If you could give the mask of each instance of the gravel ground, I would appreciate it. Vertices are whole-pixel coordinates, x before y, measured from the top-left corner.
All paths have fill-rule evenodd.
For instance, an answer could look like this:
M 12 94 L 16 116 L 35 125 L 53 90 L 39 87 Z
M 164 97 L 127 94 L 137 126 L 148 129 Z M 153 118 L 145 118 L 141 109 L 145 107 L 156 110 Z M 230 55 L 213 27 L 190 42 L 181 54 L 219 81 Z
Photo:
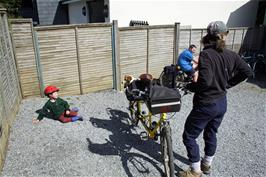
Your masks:
M 140 127 L 133 128 L 129 126 L 128 119 L 127 101 L 123 93 L 110 90 L 101 92 L 83 95 L 62 97 L 68 101 L 72 106 L 77 106 L 80 110 L 80 114 L 84 116 L 84 121 L 64 124 L 54 120 L 49 119 L 45 119 L 36 125 L 32 123 L 32 118 L 38 115 L 34 112 L 43 106 L 47 99 L 45 98 L 34 98 L 23 100 L 16 120 L 11 130 L 7 155 L 4 167 L 1 176 L 5 177 L 9 176 L 16 177 L 24 176 L 29 177 L 63 176 L 65 177 L 82 176 L 135 177 L 143 176 L 148 177 L 163 176 L 163 167 L 160 158 L 160 148 L 159 143 L 151 140 L 141 140 L 139 133 L 144 130 Z M 218 149 L 214 160 L 212 173 L 209 177 L 265 177 L 266 173 L 265 169 L 266 165 L 266 145 L 265 141 L 266 137 L 265 125 L 266 119 L 266 90 L 265 84 L 257 83 L 245 82 L 233 88 L 228 91 L 228 109 L 223 122 L 219 130 L 218 139 Z M 191 109 L 192 95 L 188 95 L 182 98 L 182 107 L 180 112 L 175 114 L 171 121 L 174 154 L 175 158 L 174 164 L 177 171 L 188 168 L 188 161 L 186 157 L 186 151 L 182 141 L 182 134 L 184 122 Z M 200 136 L 198 142 L 203 153 L 203 145 L 202 136 Z

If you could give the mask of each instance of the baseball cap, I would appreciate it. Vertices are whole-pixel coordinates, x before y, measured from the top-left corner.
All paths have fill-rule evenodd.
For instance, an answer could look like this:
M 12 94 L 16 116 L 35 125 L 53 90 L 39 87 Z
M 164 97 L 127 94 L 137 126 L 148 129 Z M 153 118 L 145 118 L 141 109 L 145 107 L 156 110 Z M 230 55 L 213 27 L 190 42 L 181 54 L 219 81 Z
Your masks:
M 213 22 L 212 22 L 208 25 L 207 29 L 207 33 L 211 35 L 215 35 L 223 33 L 227 33 L 228 31 L 228 29 L 224 22 L 220 21 L 215 21 Z

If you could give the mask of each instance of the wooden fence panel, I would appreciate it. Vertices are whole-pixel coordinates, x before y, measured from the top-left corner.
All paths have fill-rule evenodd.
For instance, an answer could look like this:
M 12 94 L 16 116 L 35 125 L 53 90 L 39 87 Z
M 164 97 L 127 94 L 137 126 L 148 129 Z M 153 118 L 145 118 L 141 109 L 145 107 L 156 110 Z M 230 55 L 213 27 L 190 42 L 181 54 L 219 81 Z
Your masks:
M 13 47 L 11 41 L 8 24 L 7 19 L 7 15 L 5 9 L 0 9 L 0 169 L 2 169 L 6 153 L 7 146 L 10 129 L 10 127 L 16 116 L 19 106 L 21 100 L 20 89 L 18 81 L 15 62 L 13 52 Z
M 191 32 L 191 41 L 190 39 L 191 43 L 189 44 L 193 44 L 196 45 L 197 49 L 195 55 L 199 55 L 199 54 L 201 47 L 201 38 L 202 40 L 203 30 L 201 29 L 192 29 Z M 189 46 L 188 44 L 187 48 Z
M 7 18 L 1 14 L 0 18 L 1 34 L 1 50 L 2 55 L 0 63 L 0 79 L 1 77 L 3 95 L 5 96 L 5 107 L 7 114 L 8 115 L 12 115 L 14 114 L 14 110 L 16 110 L 20 101 L 20 90 L 17 76 L 15 60 L 14 59 L 13 52 L 13 48 L 10 37 L 9 29 L 7 25 Z
M 240 50 L 242 44 L 243 34 L 243 29 L 235 29 L 235 30 L 234 34 L 235 33 L 234 37 L 235 35 L 234 39 L 234 43 L 232 44 L 233 46 L 232 45 L 233 51 L 234 51 L 238 53 Z
M 188 48 L 189 47 L 190 37 L 190 29 L 182 29 L 180 30 L 179 45 L 179 52 L 177 53 L 181 54 L 183 50 Z
M 149 30 L 149 51 L 148 64 L 149 68 L 148 69 L 149 73 L 153 75 L 153 77 L 158 78 L 159 78 L 160 75 L 164 67 L 164 66 L 169 65 L 173 63 L 174 43 L 174 26 L 171 27 L 163 28 L 158 27 L 153 29 L 152 26 Z
M 14 47 L 16 54 L 15 52 L 17 66 L 18 74 L 20 81 L 21 86 L 22 94 L 23 97 L 34 96 L 39 96 L 40 94 L 40 88 L 37 71 L 36 66 L 34 47 L 33 40 L 32 25 L 32 21 L 30 20 L 23 20 L 25 21 L 17 20 L 13 20 L 12 22 L 11 20 L 13 43 Z
M 233 30 L 229 30 L 229 32 L 226 39 L 226 48 L 230 50 L 233 50 L 233 45 L 234 41 L 235 31 Z
M 59 87 L 61 95 L 71 95 L 80 94 L 80 86 L 79 81 L 77 56 L 75 34 L 75 29 L 71 28 L 62 29 L 58 29 L 44 30 L 38 29 L 37 33 L 38 35 L 38 45 L 40 56 L 40 61 L 42 69 L 42 74 L 44 86 L 51 85 L 55 85 Z
M 113 85 L 112 57 L 111 30 L 111 25 L 107 27 L 78 28 L 78 48 L 80 60 L 81 76 L 82 87 L 83 93 L 93 92 L 106 89 L 112 89 Z
M 121 80 L 123 80 L 123 76 L 126 74 L 134 75 L 132 76 L 137 77 L 142 73 L 146 73 L 147 71 L 147 29 L 136 29 L 132 28 L 132 29 L 125 30 L 121 30 L 121 28 L 119 32 L 120 36 L 120 58 L 121 76 Z

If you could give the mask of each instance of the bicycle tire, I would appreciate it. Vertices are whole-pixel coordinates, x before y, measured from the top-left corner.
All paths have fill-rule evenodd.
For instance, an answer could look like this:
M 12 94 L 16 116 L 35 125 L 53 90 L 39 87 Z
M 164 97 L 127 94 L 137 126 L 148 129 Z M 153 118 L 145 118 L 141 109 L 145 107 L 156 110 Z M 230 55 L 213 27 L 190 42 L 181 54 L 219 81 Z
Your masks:
M 137 113 L 138 111 L 136 107 L 136 104 L 138 103 L 134 102 L 129 102 L 129 106 L 130 116 L 130 124 L 134 126 L 136 126 L 138 123 Z
M 165 86 L 169 85 L 169 80 L 165 74 L 164 70 L 160 75 L 159 79 L 160 83 L 160 85 Z
M 163 161 L 165 172 L 165 176 L 168 177 L 173 177 L 175 176 L 174 172 L 174 162 L 173 164 L 174 159 L 172 147 L 171 130 L 169 123 L 164 123 L 166 124 L 162 127 L 161 132 L 160 140 L 161 142 L 161 148 Z
M 160 81 L 160 85 L 170 88 L 174 88 L 176 87 L 176 83 L 173 83 L 176 78 L 176 76 L 170 76 L 164 73 L 166 72 L 163 71 L 160 76 L 159 81 Z
M 260 76 L 264 77 L 262 76 L 266 74 L 265 68 L 266 70 L 266 64 L 262 61 L 256 61 L 254 64 L 253 74 L 253 78 L 257 78 L 259 76 L 260 79 Z
M 184 74 L 178 74 L 176 77 L 176 88 L 180 89 L 184 87 L 185 83 L 185 78 Z

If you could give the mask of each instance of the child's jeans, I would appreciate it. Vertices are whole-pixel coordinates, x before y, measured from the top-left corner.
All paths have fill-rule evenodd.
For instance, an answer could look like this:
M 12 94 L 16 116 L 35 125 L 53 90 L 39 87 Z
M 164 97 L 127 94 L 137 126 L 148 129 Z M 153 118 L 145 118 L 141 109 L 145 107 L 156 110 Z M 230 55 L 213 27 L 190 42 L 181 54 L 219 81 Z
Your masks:
M 72 122 L 72 117 L 78 116 L 76 115 L 79 113 L 72 111 L 70 111 L 70 113 L 68 115 L 64 113 L 60 115 L 59 120 L 60 121 L 63 123 Z

